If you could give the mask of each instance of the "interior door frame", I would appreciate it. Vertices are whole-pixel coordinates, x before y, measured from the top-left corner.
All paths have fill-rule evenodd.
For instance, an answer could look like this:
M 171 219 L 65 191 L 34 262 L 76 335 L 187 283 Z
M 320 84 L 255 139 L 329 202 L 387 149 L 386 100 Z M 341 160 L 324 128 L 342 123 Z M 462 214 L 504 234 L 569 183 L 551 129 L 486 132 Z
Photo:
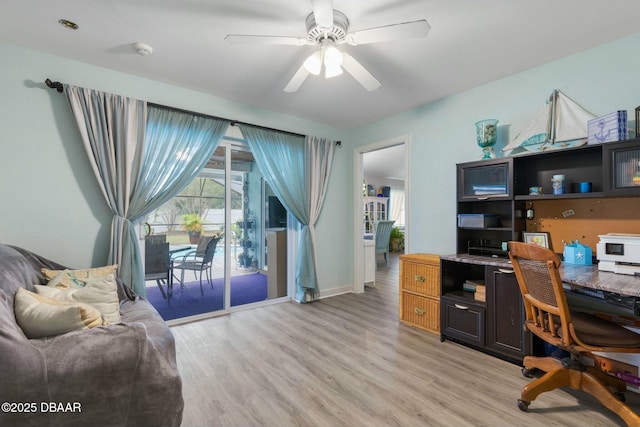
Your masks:
M 363 216 L 362 191 L 362 185 L 364 177 L 364 167 L 363 162 L 365 153 L 404 144 L 405 148 L 404 157 L 405 179 L 404 184 L 405 198 L 405 253 L 410 251 L 410 233 L 406 232 L 409 228 L 410 220 L 410 208 L 409 159 L 411 139 L 409 134 L 405 134 L 385 140 L 354 148 L 354 178 L 353 182 L 354 206 L 353 212 L 354 246 L 354 293 L 363 293 L 365 288 L 364 283 L 364 262 L 357 262 L 364 259 L 363 246 L 364 225 L 362 220 Z

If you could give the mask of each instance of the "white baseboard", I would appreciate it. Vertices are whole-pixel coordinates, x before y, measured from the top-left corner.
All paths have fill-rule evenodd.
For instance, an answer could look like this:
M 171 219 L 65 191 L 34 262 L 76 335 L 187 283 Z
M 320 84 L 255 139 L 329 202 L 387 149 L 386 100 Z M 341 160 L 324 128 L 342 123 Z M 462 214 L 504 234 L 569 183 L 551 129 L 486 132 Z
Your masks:
M 321 290 L 319 294 L 319 299 L 321 299 L 339 295 L 349 293 L 353 293 L 354 291 L 354 286 L 352 285 L 347 285 L 349 286 L 345 286 Z

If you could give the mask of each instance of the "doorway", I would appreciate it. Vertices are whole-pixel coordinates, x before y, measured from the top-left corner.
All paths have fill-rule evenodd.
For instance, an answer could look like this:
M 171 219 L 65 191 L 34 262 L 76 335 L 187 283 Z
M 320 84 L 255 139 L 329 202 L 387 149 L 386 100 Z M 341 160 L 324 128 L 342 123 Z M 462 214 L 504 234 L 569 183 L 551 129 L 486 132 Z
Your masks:
M 367 227 L 372 228 L 372 220 L 367 214 L 365 198 L 377 197 L 380 192 L 384 201 L 385 218 L 390 218 L 393 214 L 399 227 L 403 228 L 404 240 L 403 251 L 407 251 L 410 247 L 408 223 L 410 224 L 408 216 L 410 200 L 409 196 L 408 167 L 408 156 L 410 145 L 410 139 L 408 135 L 398 137 L 355 148 L 354 154 L 354 259 L 363 262 L 355 262 L 354 281 L 354 292 L 361 293 L 365 291 L 365 283 L 370 281 L 372 264 L 371 259 L 371 251 L 367 244 L 366 239 L 370 237 Z M 400 191 L 404 197 L 402 208 L 389 202 L 392 190 Z M 379 260 L 375 256 L 374 252 L 373 268 L 375 269 Z M 381 264 L 378 268 L 384 268 Z

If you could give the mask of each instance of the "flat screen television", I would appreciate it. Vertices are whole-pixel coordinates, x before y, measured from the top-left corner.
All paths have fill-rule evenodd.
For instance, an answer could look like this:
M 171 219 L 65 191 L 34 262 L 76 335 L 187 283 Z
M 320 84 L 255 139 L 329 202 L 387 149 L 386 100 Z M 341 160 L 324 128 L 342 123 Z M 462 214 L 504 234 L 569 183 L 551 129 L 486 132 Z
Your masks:
M 287 224 L 287 212 L 283 205 L 276 196 L 268 196 L 268 228 L 285 228 Z

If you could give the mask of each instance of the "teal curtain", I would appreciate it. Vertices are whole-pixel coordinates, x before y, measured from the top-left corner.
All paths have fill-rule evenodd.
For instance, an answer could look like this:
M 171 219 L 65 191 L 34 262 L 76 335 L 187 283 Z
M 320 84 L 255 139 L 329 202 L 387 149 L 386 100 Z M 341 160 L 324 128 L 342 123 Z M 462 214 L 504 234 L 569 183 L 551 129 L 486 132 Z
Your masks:
M 146 295 L 142 262 L 134 226 L 134 222 L 177 194 L 194 178 L 207 162 L 226 131 L 228 122 L 162 108 L 150 107 L 147 121 L 147 105 L 142 101 L 65 84 L 64 89 L 91 164 L 103 194 L 114 216 L 112 222 L 108 264 L 119 264 L 118 275 L 140 295 Z
M 314 225 L 320 213 L 330 172 L 335 142 L 321 138 L 305 137 L 255 127 L 248 125 L 239 125 L 246 140 L 254 156 L 258 168 L 284 206 L 300 224 L 296 271 L 296 299 L 301 302 L 305 302 L 316 299 L 318 295 L 317 265 L 315 247 L 315 232 Z
M 210 159 L 229 126 L 229 122 L 205 116 L 149 105 L 146 127 L 145 147 L 142 165 L 136 184 L 136 190 L 131 196 L 128 216 L 130 223 L 134 223 L 176 196 L 190 183 L 194 180 Z M 134 227 L 130 227 L 132 270 L 132 283 L 135 291 L 141 295 L 147 295 L 144 281 L 143 264 L 136 240 Z

